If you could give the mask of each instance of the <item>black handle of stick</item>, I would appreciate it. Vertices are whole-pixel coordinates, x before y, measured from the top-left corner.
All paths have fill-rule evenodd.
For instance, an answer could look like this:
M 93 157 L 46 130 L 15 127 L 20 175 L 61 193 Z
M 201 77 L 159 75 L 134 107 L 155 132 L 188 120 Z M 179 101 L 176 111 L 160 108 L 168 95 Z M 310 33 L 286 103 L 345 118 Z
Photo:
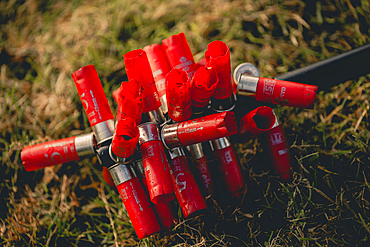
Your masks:
M 353 80 L 370 73 L 370 44 L 368 44 L 344 53 L 321 61 L 281 75 L 276 77 L 275 79 L 291 81 L 315 85 L 319 86 L 319 90 L 325 90 L 340 83 L 342 83 L 348 80 Z

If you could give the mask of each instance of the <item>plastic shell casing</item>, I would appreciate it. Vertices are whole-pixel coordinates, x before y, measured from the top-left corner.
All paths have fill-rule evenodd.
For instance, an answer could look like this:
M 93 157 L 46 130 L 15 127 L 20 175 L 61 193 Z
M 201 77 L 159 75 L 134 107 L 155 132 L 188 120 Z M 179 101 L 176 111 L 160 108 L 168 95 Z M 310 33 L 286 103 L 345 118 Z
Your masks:
M 111 119 L 115 119 L 111 111 L 100 80 L 96 70 L 93 65 L 89 65 L 81 68 L 73 73 L 72 76 L 75 82 L 76 87 L 89 121 L 90 125 L 93 126 L 99 123 Z
M 140 124 L 143 110 L 143 95 L 142 88 L 140 84 L 135 78 L 131 80 L 122 82 L 118 92 L 116 94 L 118 107 L 117 116 L 117 121 L 123 118 L 127 117 L 131 117 L 135 121 L 137 125 Z
M 166 94 L 165 76 L 172 70 L 166 56 L 165 50 L 161 44 L 153 44 L 144 47 L 143 50 L 146 52 L 150 66 L 152 71 L 156 86 L 161 102 L 163 112 L 166 113 L 168 112 Z
M 153 203 L 158 204 L 169 202 L 175 198 L 170 175 L 168 162 L 167 161 L 163 145 L 159 138 L 158 131 L 156 124 L 152 123 L 146 123 L 138 126 L 140 133 L 139 142 L 141 155 L 150 198 Z
M 207 67 L 211 67 L 215 69 L 218 75 L 219 81 L 213 94 L 213 97 L 217 99 L 224 99 L 228 98 L 232 95 L 233 91 L 232 77 L 231 73 L 231 69 L 230 54 L 229 49 L 225 43 L 221 41 L 214 41 L 209 43 L 206 50 L 205 55 L 206 63 Z
M 175 147 L 186 146 L 197 143 L 200 143 L 211 140 L 232 135 L 237 133 L 238 129 L 233 112 L 225 112 L 221 113 L 218 113 L 191 120 L 185 121 L 180 123 L 169 125 L 165 125 L 162 129 L 162 135 L 163 143 L 170 149 Z
M 234 149 L 230 142 L 225 138 L 221 138 L 212 142 L 213 149 L 214 149 L 213 153 L 218 159 L 218 170 L 221 176 L 223 182 L 227 190 L 230 194 L 232 198 L 238 198 L 245 186 L 245 179 L 243 174 L 237 157 Z
M 127 75 L 130 80 L 135 79 L 140 82 L 140 83 L 143 88 L 143 112 L 147 112 L 155 110 L 159 108 L 161 104 L 150 66 L 146 53 L 141 49 L 137 49 L 131 51 L 127 53 L 123 56 Z
M 84 108 L 91 127 L 95 133 L 97 142 L 99 144 L 103 142 L 112 136 L 113 132 L 112 125 L 112 121 L 114 124 L 114 117 L 110 109 L 108 101 L 106 97 L 100 80 L 96 70 L 93 65 L 89 65 L 81 68 L 73 73 L 72 72 L 72 77 L 74 81 L 80 98 Z
M 136 177 L 129 180 L 118 185 L 117 189 L 122 199 L 132 224 L 139 239 L 142 239 L 162 230 L 160 226 L 153 210 L 152 206 L 138 177 Z
M 200 67 L 195 73 L 192 79 L 191 84 L 191 88 L 192 106 L 200 108 L 205 106 L 208 104 L 211 97 L 215 90 L 219 80 L 217 73 L 215 69 L 210 67 Z
M 203 156 L 202 158 L 196 159 L 193 160 L 193 165 L 195 169 L 195 171 L 198 176 L 202 186 L 201 185 L 201 190 L 205 196 L 212 194 L 215 190 L 215 186 L 212 180 L 212 174 L 210 169 L 209 168 L 208 164 L 209 162 L 207 156 Z
M 154 211 L 157 217 L 159 223 L 162 229 L 162 230 L 167 231 L 172 230 L 178 222 L 178 217 L 175 205 L 174 205 L 173 201 L 170 202 L 158 204 L 152 204 Z M 147 186 L 146 177 L 142 178 L 142 182 L 147 191 Z
M 205 154 L 201 143 L 191 145 L 187 146 L 187 148 L 191 154 L 193 159 L 192 160 L 193 164 L 192 166 L 194 175 L 200 185 L 201 185 L 200 188 L 204 196 L 207 196 L 211 194 L 215 191 L 215 186 L 213 181 L 212 180 L 212 173 L 209 167 L 209 162 L 208 158 Z
M 276 119 L 276 118 L 271 108 L 266 106 L 261 106 L 263 107 L 259 107 L 248 113 L 241 119 L 239 127 L 238 135 L 244 139 L 253 137 L 263 133 L 267 131 L 272 128 L 275 123 Z
M 32 171 L 59 164 L 73 161 L 77 161 L 81 159 L 95 156 L 94 133 L 84 134 L 85 135 L 76 136 L 58 140 L 48 142 L 26 147 L 22 149 L 21 153 L 21 157 L 22 163 L 24 167 L 27 171 Z
M 168 105 L 168 111 L 169 117 L 173 120 L 177 122 L 188 120 L 192 116 L 191 103 L 190 81 L 187 75 L 183 70 L 177 69 L 173 69 L 166 75 L 166 94 Z
M 267 144 L 267 151 L 269 155 L 275 171 L 284 182 L 289 182 L 292 178 L 292 173 L 291 158 L 289 152 L 289 147 L 283 128 L 279 125 L 277 125 L 262 135 L 266 140 L 265 141 Z
M 184 33 L 179 33 L 179 34 L 171 36 L 163 40 L 162 41 L 163 47 L 166 53 L 167 58 L 170 64 L 172 69 L 180 69 L 184 71 L 188 74 L 190 80 L 193 76 L 193 75 L 199 66 L 195 62 L 190 48 Z
M 316 97 L 316 93 L 318 86 L 311 85 L 293 82 L 259 77 L 255 98 L 258 101 L 266 102 L 276 104 L 294 107 L 303 108 L 313 108 Z
M 121 158 L 129 158 L 134 154 L 135 150 L 139 137 L 139 131 L 134 120 L 129 117 L 118 120 L 117 122 L 112 141 L 112 150 L 115 155 Z
M 171 167 L 171 177 L 174 188 L 175 194 L 183 213 L 184 217 L 187 218 L 198 215 L 204 212 L 207 208 L 205 201 L 198 185 L 190 169 L 189 165 L 185 156 L 181 155 L 173 155 L 174 151 L 176 153 L 182 151 L 176 150 L 170 150 L 171 162 L 170 160 Z

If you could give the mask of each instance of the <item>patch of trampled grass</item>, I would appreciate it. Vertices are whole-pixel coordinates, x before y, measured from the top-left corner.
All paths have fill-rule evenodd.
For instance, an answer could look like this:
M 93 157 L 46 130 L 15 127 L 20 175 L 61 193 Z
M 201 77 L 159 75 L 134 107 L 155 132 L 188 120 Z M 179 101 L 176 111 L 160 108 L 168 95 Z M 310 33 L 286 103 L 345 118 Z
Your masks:
M 275 246 L 364 246 L 369 243 L 370 230 L 369 121 L 368 113 L 370 78 L 366 76 L 339 85 L 319 94 L 314 110 L 305 110 L 276 106 L 276 111 L 287 136 L 294 162 L 295 180 L 288 184 L 279 182 L 258 138 L 236 145 L 246 175 L 248 187 L 242 199 L 229 205 L 218 198 L 207 198 L 212 210 L 207 214 L 190 220 L 181 219 L 179 225 L 170 232 L 157 234 L 141 242 L 137 239 L 117 193 L 101 182 L 100 167 L 95 159 L 66 164 L 33 172 L 24 171 L 20 158 L 20 150 L 25 146 L 84 133 L 91 131 L 74 86 L 70 74 L 84 65 L 94 64 L 102 80 L 106 94 L 114 112 L 115 108 L 111 93 L 126 78 L 122 56 L 126 52 L 157 42 L 179 32 L 185 33 L 196 59 L 201 58 L 209 41 L 221 39 L 230 47 L 233 68 L 244 61 L 256 64 L 264 76 L 272 77 L 369 43 L 370 17 L 369 3 L 365 1 L 231 1 L 173 1 L 168 3 L 161 1 L 26 1 L 1 2 L 1 24 L 0 141 L 1 156 L 0 181 L 0 232 L 2 244 L 12 246 L 92 246 L 96 245 L 153 246 Z

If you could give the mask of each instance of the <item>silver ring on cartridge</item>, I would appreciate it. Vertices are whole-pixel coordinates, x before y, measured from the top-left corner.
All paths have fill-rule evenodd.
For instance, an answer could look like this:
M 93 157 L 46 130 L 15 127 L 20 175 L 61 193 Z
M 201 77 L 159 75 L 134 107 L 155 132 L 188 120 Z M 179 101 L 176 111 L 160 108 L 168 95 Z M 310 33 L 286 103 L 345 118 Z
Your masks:
M 134 173 L 131 171 L 132 167 L 129 166 L 124 164 L 116 164 L 108 168 L 109 171 L 113 181 L 116 186 L 132 179 L 136 177 Z
M 212 141 L 210 141 L 212 151 L 224 149 L 225 148 L 231 146 L 231 144 L 227 137 L 223 137 Z
M 102 144 L 100 143 L 104 142 L 112 137 L 114 132 L 115 124 L 114 120 L 110 119 L 105 121 L 104 121 L 97 124 L 92 127 L 93 131 L 95 134 L 97 145 Z
M 192 154 L 193 158 L 197 160 L 200 159 L 205 156 L 203 149 L 203 147 L 201 143 L 198 143 L 194 144 L 187 146 L 188 151 Z
M 167 125 L 163 126 L 162 130 L 161 131 L 161 135 L 162 141 L 164 145 L 167 149 L 171 149 L 173 148 L 182 146 L 178 137 L 177 130 L 179 123 L 174 123 L 176 124 Z
M 235 68 L 233 74 L 233 78 L 236 84 L 238 84 L 240 76 L 243 75 L 248 75 L 257 77 L 261 77 L 260 72 L 257 67 L 254 64 L 250 63 L 242 63 Z
M 185 153 L 181 147 L 176 147 L 178 148 L 174 148 L 170 150 L 169 149 L 169 153 L 170 157 L 172 160 L 178 157 L 182 157 L 185 156 Z
M 166 121 L 166 119 L 161 108 L 161 107 L 157 108 L 157 109 L 147 112 L 148 118 L 150 122 L 157 122 L 155 123 L 160 124 Z
M 111 159 L 115 162 L 117 163 L 115 164 L 127 164 L 131 162 L 132 161 L 132 157 L 126 158 L 120 157 L 114 154 L 114 152 L 112 150 L 112 145 L 110 145 L 109 148 L 109 155 Z
M 76 152 L 80 159 L 87 158 L 89 158 L 95 156 L 96 140 L 95 136 L 93 132 L 85 134 L 77 136 L 76 136 L 75 140 L 75 144 Z
M 154 140 L 161 140 L 159 134 L 157 124 L 154 122 L 149 122 L 145 123 L 138 125 L 139 133 L 139 142 L 138 140 L 139 145 L 141 145 L 146 142 Z

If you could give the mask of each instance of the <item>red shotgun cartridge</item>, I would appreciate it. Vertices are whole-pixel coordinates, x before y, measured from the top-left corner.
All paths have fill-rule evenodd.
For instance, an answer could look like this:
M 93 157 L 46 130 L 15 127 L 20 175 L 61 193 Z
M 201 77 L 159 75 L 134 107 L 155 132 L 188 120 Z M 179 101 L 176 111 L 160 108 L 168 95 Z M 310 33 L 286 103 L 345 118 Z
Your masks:
M 144 47 L 143 50 L 146 52 L 148 59 L 153 75 L 157 90 L 161 101 L 162 109 L 163 113 L 165 114 L 168 112 L 166 95 L 166 91 L 165 76 L 171 71 L 171 67 L 167 59 L 165 51 L 161 44 L 155 44 L 149 45 Z
M 291 158 L 289 152 L 289 146 L 283 129 L 280 125 L 277 119 L 273 127 L 262 135 L 262 137 L 267 147 L 267 151 L 269 155 L 275 171 L 284 182 L 289 182 L 293 178 L 292 171 Z
M 127 212 L 132 224 L 139 239 L 142 239 L 160 231 L 161 229 L 151 204 L 147 195 L 139 179 L 132 170 L 132 165 L 126 164 L 119 164 L 119 163 L 109 167 L 108 169 L 120 195 L 122 199 Z
M 113 153 L 117 156 L 121 158 L 129 158 L 134 154 L 136 146 L 138 142 L 139 136 L 139 130 L 135 122 L 132 118 L 128 117 L 118 120 L 117 122 L 112 141 L 111 148 Z
M 190 48 L 184 33 L 179 33 L 179 34 L 171 36 L 166 39 L 162 40 L 163 47 L 165 50 L 167 57 L 172 69 L 181 69 L 188 74 L 190 80 L 192 79 L 193 75 L 198 68 L 198 66 L 195 62 Z
M 248 113 L 241 119 L 239 128 L 238 135 L 244 139 L 247 138 L 251 138 L 258 135 L 263 133 L 271 129 L 275 123 L 276 119 L 272 109 L 271 108 L 266 106 L 261 106 L 263 107 L 259 107 Z
M 131 117 L 135 121 L 137 125 L 140 124 L 142 115 L 143 108 L 142 103 L 142 88 L 140 84 L 135 78 L 131 80 L 122 82 L 121 86 L 117 94 L 117 102 L 118 106 L 117 117 L 117 121 L 125 117 Z
M 22 163 L 26 171 L 32 171 L 59 164 L 73 161 L 77 161 L 84 158 L 89 158 L 95 156 L 95 138 L 93 133 L 89 133 L 81 135 L 58 140 L 48 142 L 26 147 L 22 149 L 21 153 L 21 157 Z
M 223 112 L 210 115 L 195 119 L 173 124 L 168 125 L 164 125 L 162 129 L 162 139 L 165 146 L 169 149 L 171 149 L 175 147 L 186 146 L 197 143 L 201 143 L 206 141 L 213 140 L 223 137 L 232 135 L 237 133 L 238 129 L 233 112 Z
M 140 82 L 140 83 L 143 88 L 143 112 L 148 114 L 151 117 L 153 117 L 152 121 L 159 123 L 163 123 L 165 120 L 162 110 L 160 108 L 161 104 L 150 66 L 146 53 L 146 52 L 141 49 L 138 49 L 130 51 L 123 56 L 127 75 L 130 80 L 135 79 Z
M 232 198 L 238 198 L 243 190 L 245 186 L 245 179 L 243 174 L 237 157 L 234 149 L 232 145 L 226 137 L 211 141 L 211 146 L 213 150 L 214 154 L 218 159 L 218 169 L 221 176 L 223 182 L 227 190 L 230 194 Z
M 207 209 L 207 206 L 197 183 L 191 171 L 185 155 L 181 148 L 175 148 L 169 151 L 171 159 L 170 163 L 172 184 L 173 184 L 176 197 L 182 210 L 184 217 L 187 218 L 198 215 L 205 212 L 203 211 Z
M 176 207 L 173 201 L 167 203 L 157 204 L 152 203 L 153 208 L 159 222 L 161 226 L 162 230 L 167 231 L 171 230 L 174 226 L 178 224 L 178 216 Z M 138 155 L 134 162 L 138 171 L 138 175 L 142 180 L 142 182 L 147 193 L 148 193 L 147 182 L 145 176 L 145 174 L 142 161 L 139 155 Z
M 316 93 L 318 86 L 311 85 L 287 81 L 266 78 L 260 77 L 256 77 L 243 74 L 240 74 L 240 76 L 237 80 L 238 84 L 237 87 L 238 95 L 245 96 L 254 95 L 256 100 L 259 101 L 276 104 L 294 107 L 305 108 L 313 108 L 316 97 Z
M 210 67 L 200 67 L 195 73 L 192 79 L 191 84 L 191 94 L 193 110 L 194 108 L 198 114 L 204 111 L 204 107 L 208 106 L 209 101 L 217 86 L 219 81 L 216 70 Z
M 207 67 L 211 67 L 215 69 L 218 75 L 219 81 L 213 94 L 211 102 L 212 108 L 216 111 L 223 111 L 232 110 L 235 106 L 235 102 L 236 98 L 233 92 L 233 85 L 231 73 L 231 69 L 230 54 L 229 49 L 225 43 L 221 41 L 214 41 L 208 44 L 207 49 L 205 53 L 205 58 Z
M 115 188 L 115 185 L 111 176 L 107 168 L 108 167 L 103 166 L 102 174 L 103 178 L 108 185 L 113 188 L 114 186 Z
M 195 176 L 202 186 L 200 186 L 200 188 L 204 196 L 207 196 L 214 193 L 215 189 L 215 186 L 212 180 L 212 173 L 208 165 L 209 162 L 207 157 L 204 153 L 202 144 L 200 143 L 196 143 L 198 144 L 194 144 L 187 146 L 187 148 L 191 154 L 193 158 L 194 174 Z
M 190 81 L 187 75 L 187 73 L 182 70 L 178 69 L 173 69 L 166 75 L 166 94 L 168 105 L 168 113 L 170 118 L 174 121 L 178 122 L 187 120 L 192 116 L 191 104 Z
M 169 202 L 175 198 L 170 176 L 169 167 L 164 150 L 163 145 L 160 139 L 157 126 L 155 123 L 145 123 L 138 126 L 140 134 L 139 141 L 140 148 L 140 152 L 142 156 L 143 165 L 147 182 L 150 198 L 153 203 L 158 204 Z
M 81 68 L 73 73 L 72 72 L 72 76 L 76 86 L 79 95 L 87 116 L 90 124 L 96 136 L 97 144 L 101 143 L 112 137 L 114 129 L 114 117 L 109 106 L 108 101 L 106 97 L 100 80 L 96 70 L 93 65 L 89 65 Z

